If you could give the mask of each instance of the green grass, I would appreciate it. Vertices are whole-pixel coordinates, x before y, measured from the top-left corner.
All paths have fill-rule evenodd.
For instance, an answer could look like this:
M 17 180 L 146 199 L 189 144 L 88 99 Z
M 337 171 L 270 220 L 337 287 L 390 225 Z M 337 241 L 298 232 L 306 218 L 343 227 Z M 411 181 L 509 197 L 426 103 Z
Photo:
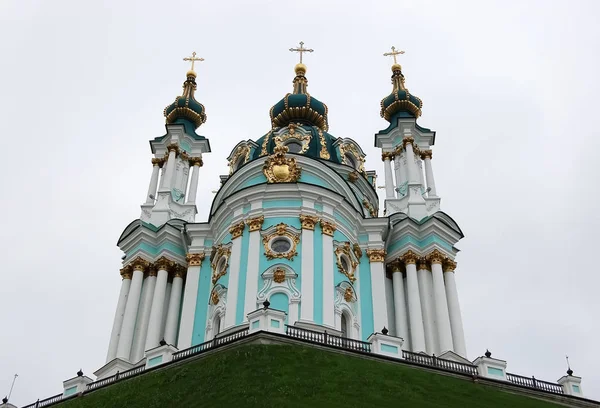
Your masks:
M 100 408 L 229 407 L 380 407 L 458 407 L 462 408 L 479 407 L 493 408 L 498 407 L 532 408 L 558 406 L 547 402 L 505 392 L 495 388 L 398 364 L 385 363 L 321 350 L 311 347 L 272 345 L 248 345 L 238 347 L 177 366 L 133 378 L 61 404 L 59 408 Z

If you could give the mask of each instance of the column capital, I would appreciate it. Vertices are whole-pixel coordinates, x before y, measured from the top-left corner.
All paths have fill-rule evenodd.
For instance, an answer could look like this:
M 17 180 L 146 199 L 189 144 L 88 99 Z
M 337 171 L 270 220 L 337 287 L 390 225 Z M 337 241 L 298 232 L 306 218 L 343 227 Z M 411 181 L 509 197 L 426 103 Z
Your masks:
M 232 236 L 232 239 L 235 239 L 241 237 L 245 228 L 245 223 L 242 221 L 238 222 L 240 223 L 235 224 L 231 227 L 230 227 L 229 231 Z
M 173 277 L 176 278 L 183 278 L 187 270 L 188 269 L 184 266 L 179 264 L 175 264 L 173 268 Z
M 157 166 L 161 168 L 162 168 L 165 162 L 165 159 L 163 158 L 152 158 L 151 163 L 152 161 L 153 166 Z
M 418 260 L 418 270 L 426 270 L 431 271 L 431 267 L 426 257 L 420 257 Z
M 188 262 L 188 266 L 202 266 L 202 263 L 205 258 L 205 253 L 189 253 L 186 255 L 186 259 Z
M 382 152 L 382 161 L 389 160 L 393 160 L 395 155 L 394 151 L 390 151 L 392 152 Z
M 405 270 L 404 266 L 400 260 L 398 259 L 395 260 L 388 264 L 388 267 L 392 273 L 394 273 L 401 272 L 399 273 L 405 272 Z
M 154 262 L 154 266 L 159 270 L 163 270 L 168 271 L 173 267 L 174 263 L 174 262 L 164 256 L 163 256 L 158 259 L 158 260 Z
M 247 226 L 248 225 L 250 233 L 251 232 L 260 231 L 262 227 L 262 225 L 264 221 L 264 216 L 262 215 L 258 216 L 250 218 L 249 217 L 246 221 Z
M 403 147 L 406 147 L 407 144 L 411 144 L 411 147 L 414 142 L 414 137 L 410 136 L 405 136 L 402 141 L 403 145 Z
M 384 262 L 386 253 L 387 252 L 383 249 L 367 249 L 366 252 L 367 255 L 370 263 L 380 262 Z
M 420 156 L 422 160 L 425 160 L 427 158 L 432 159 L 432 150 L 422 150 Z
M 304 229 L 314 231 L 315 227 L 315 225 L 319 222 L 319 218 L 317 216 L 304 214 L 300 214 L 299 218 L 301 223 L 301 228 Z
M 448 258 L 446 258 L 443 263 L 442 265 L 444 273 L 445 272 L 454 272 L 457 266 L 457 264 L 455 261 Z
M 145 260 L 140 257 L 136 257 L 130 264 L 134 271 L 139 271 L 143 272 L 148 268 L 149 264 L 149 262 Z
M 157 269 L 155 265 L 153 264 L 149 264 L 147 271 L 148 276 L 157 276 Z
M 131 265 L 127 265 L 129 266 L 126 266 L 121 269 L 120 270 L 120 274 L 123 280 L 132 278 L 132 269 Z
M 406 265 L 412 264 L 416 264 L 416 263 L 419 258 L 419 256 L 414 252 L 411 250 L 409 250 L 398 258 Z
M 426 258 L 432 265 L 435 264 L 442 264 L 445 258 L 446 258 L 444 254 L 439 251 L 440 250 L 435 249 L 426 256 Z
M 334 233 L 335 232 L 337 228 L 334 222 L 324 221 L 326 220 L 321 219 L 320 221 L 320 225 L 322 230 L 322 234 L 328 235 L 333 237 Z
M 176 143 L 172 143 L 168 145 L 167 144 L 167 149 L 169 152 L 176 151 L 174 152 L 179 153 L 180 150 L 178 144 Z
M 201 157 L 189 157 L 189 164 L 192 166 L 197 166 L 202 167 L 203 165 L 203 161 Z

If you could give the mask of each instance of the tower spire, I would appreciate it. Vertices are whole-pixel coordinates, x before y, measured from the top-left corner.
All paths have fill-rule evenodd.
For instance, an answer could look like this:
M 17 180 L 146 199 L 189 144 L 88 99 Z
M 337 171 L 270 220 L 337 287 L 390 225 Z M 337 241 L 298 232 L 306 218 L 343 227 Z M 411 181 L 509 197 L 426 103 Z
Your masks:
M 297 48 L 290 48 L 289 51 L 292 52 L 298 52 L 300 55 L 300 62 L 295 66 L 295 70 L 296 76 L 294 80 L 294 94 L 308 94 L 307 89 L 307 84 L 308 82 L 305 75 L 307 68 L 302 61 L 302 56 L 304 52 L 314 52 L 313 49 L 304 48 L 304 42 L 300 41 L 300 46 Z
M 191 68 L 189 72 L 188 70 L 188 76 L 190 71 L 195 73 L 194 68 L 194 63 L 197 61 L 201 62 L 204 61 L 204 58 L 198 57 L 196 57 L 196 53 L 194 50 L 191 57 L 184 57 L 183 60 L 186 61 L 191 61 Z

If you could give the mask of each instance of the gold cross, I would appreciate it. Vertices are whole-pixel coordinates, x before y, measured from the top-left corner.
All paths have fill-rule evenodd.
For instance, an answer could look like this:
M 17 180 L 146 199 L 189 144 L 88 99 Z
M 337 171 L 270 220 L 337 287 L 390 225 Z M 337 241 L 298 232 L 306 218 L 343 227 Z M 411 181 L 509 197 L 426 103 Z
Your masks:
M 191 61 L 191 70 L 194 71 L 194 65 L 195 61 L 204 61 L 204 59 L 199 57 L 197 59 L 196 57 L 196 53 L 194 50 L 191 57 L 186 57 L 182 60 L 187 61 Z
M 302 63 L 302 57 L 304 52 L 312 52 L 315 50 L 311 49 L 303 48 L 304 42 L 301 41 L 299 44 L 300 44 L 300 47 L 298 48 L 290 48 L 289 51 L 294 52 L 299 52 L 300 54 L 300 63 Z
M 396 50 L 394 46 L 391 47 L 392 52 L 382 54 L 385 56 L 393 56 L 394 62 L 394 64 L 397 64 L 397 61 L 396 56 L 399 55 L 403 54 L 406 52 L 401 50 L 397 51 Z

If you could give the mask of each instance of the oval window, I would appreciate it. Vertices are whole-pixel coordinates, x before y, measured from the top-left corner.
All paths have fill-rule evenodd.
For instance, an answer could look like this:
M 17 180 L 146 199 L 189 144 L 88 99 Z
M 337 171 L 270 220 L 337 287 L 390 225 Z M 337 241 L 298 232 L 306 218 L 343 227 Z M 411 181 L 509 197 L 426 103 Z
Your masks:
M 350 262 L 346 256 L 341 256 L 341 259 L 340 259 L 342 267 L 346 272 L 350 272 L 351 270 Z
M 274 239 L 271 243 L 271 248 L 274 252 L 279 253 L 284 253 L 288 252 L 291 248 L 291 242 L 286 238 L 282 237 L 279 237 Z
M 288 152 L 293 153 L 299 153 L 301 152 L 303 147 L 302 144 L 296 141 L 292 141 L 288 143 L 284 146 L 288 147 Z
M 354 168 L 358 167 L 357 166 L 356 161 L 353 155 L 346 153 L 345 156 L 346 161 L 348 165 Z

